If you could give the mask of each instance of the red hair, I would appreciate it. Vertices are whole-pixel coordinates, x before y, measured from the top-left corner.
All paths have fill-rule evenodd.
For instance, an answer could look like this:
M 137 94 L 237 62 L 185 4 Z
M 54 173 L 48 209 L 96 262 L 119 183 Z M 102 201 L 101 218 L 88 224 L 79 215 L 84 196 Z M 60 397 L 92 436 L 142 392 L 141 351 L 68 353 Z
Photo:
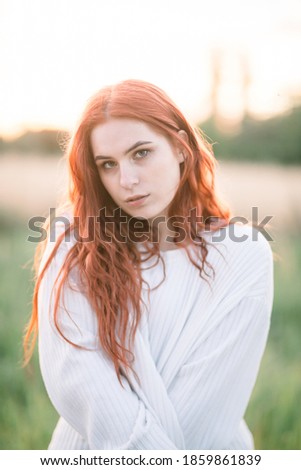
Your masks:
M 141 253 L 128 235 L 132 229 L 116 219 L 115 228 L 127 239 L 126 243 L 120 243 L 114 235 L 114 229 L 109 229 L 107 224 L 104 233 L 104 223 L 97 224 L 93 239 L 88 243 L 80 242 L 89 234 L 91 218 L 98 217 L 100 208 L 105 208 L 106 214 L 112 215 L 116 205 L 102 185 L 91 148 L 90 138 L 93 128 L 111 118 L 130 118 L 142 121 L 151 126 L 174 143 L 180 143 L 185 150 L 185 161 L 181 163 L 181 176 L 179 186 L 168 212 L 168 217 L 180 218 L 185 232 L 201 253 L 202 262 L 198 266 L 187 251 L 187 241 L 181 241 L 175 237 L 174 241 L 185 248 L 192 263 L 198 267 L 202 276 L 208 252 L 206 241 L 198 233 L 210 223 L 210 217 L 222 221 L 223 225 L 229 224 L 231 211 L 218 200 L 215 188 L 215 176 L 216 162 L 211 148 L 200 132 L 192 127 L 168 96 L 159 88 L 149 83 L 138 80 L 127 80 L 115 85 L 103 88 L 90 99 L 69 144 L 66 154 L 69 166 L 69 200 L 74 218 L 68 231 L 76 230 L 80 236 L 75 245 L 70 249 L 63 265 L 54 308 L 54 317 L 56 326 L 62 335 L 57 322 L 58 304 L 62 289 L 72 268 L 76 266 L 85 285 L 85 292 L 97 318 L 99 338 L 102 346 L 112 360 L 120 383 L 121 366 L 132 369 L 128 354 L 132 355 L 131 350 L 136 331 L 141 317 L 141 290 L 143 281 L 139 267 L 141 260 Z M 25 363 L 29 361 L 33 351 L 38 329 L 38 294 L 41 281 L 65 234 L 58 238 L 54 249 L 40 273 L 38 274 L 39 260 L 43 246 L 39 246 L 35 257 L 36 280 L 33 298 L 32 315 L 24 337 Z M 148 252 L 161 258 L 158 244 L 152 244 L 147 247 Z M 189 138 L 187 142 L 177 133 L 183 129 Z M 130 311 L 132 312 L 134 321 L 129 330 Z M 112 236 L 110 244 L 105 240 L 108 234 Z M 211 230 L 219 229 L 220 225 L 210 226 Z M 125 345 L 129 338 L 129 350 Z M 195 218 L 202 216 L 202 222 Z

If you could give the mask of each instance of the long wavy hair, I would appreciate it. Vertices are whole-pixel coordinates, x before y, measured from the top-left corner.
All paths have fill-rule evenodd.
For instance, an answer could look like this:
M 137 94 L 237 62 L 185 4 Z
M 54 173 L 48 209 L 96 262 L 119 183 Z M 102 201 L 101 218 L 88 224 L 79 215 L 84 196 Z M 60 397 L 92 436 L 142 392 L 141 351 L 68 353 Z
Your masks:
M 219 200 L 215 186 L 216 161 L 211 147 L 198 129 L 192 127 L 170 98 L 158 86 L 139 80 L 128 80 L 103 88 L 90 99 L 69 142 L 66 152 L 69 170 L 69 193 L 66 205 L 71 208 L 73 217 L 70 225 L 58 238 L 52 252 L 40 271 L 39 267 L 45 244 L 39 244 L 35 257 L 35 285 L 31 318 L 26 329 L 24 339 L 24 363 L 28 363 L 33 352 L 38 332 L 38 295 L 41 282 L 65 235 L 76 230 L 77 241 L 68 252 L 62 268 L 54 306 L 54 319 L 56 327 L 65 340 L 79 347 L 63 335 L 58 322 L 58 306 L 63 287 L 71 270 L 76 266 L 85 287 L 85 293 L 97 318 L 100 344 L 113 362 L 120 384 L 122 372 L 126 375 L 129 369 L 135 373 L 132 367 L 133 355 L 131 351 L 135 335 L 141 316 L 141 290 L 143 281 L 140 266 L 143 254 L 134 241 L 133 224 L 120 223 L 117 216 L 113 226 L 104 223 L 107 216 L 114 216 L 117 206 L 102 184 L 92 152 L 90 138 L 91 132 L 95 127 L 111 118 L 130 118 L 142 121 L 173 142 L 181 145 L 185 153 L 185 159 L 180 165 L 180 183 L 168 210 L 168 217 L 172 218 L 175 225 L 180 221 L 187 237 L 181 240 L 176 229 L 173 242 L 185 248 L 190 260 L 200 270 L 200 277 L 204 276 L 206 264 L 212 268 L 206 259 L 208 253 L 207 242 L 200 234 L 203 229 L 217 230 L 221 223 L 211 225 L 213 221 L 221 221 L 223 226 L 230 223 L 230 212 L 228 207 Z M 146 242 L 144 254 L 163 262 L 158 244 Z M 187 239 L 197 248 L 200 255 L 200 263 L 196 263 L 188 248 Z M 99 223 L 93 226 L 93 237 L 86 244 L 87 234 L 91 233 L 91 222 L 99 215 Z M 157 229 L 148 225 L 151 242 Z M 187 142 L 177 133 L 183 129 L 189 138 Z M 125 236 L 126 243 L 121 243 L 115 233 Z M 99 210 L 105 208 L 105 215 Z M 45 226 L 50 230 L 48 220 Z

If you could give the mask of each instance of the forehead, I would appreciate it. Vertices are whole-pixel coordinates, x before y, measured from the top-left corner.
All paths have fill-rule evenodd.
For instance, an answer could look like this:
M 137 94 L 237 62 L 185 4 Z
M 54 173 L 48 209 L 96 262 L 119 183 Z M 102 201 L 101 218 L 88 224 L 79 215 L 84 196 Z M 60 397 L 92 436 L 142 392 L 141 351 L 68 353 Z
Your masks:
M 91 143 L 93 151 L 98 153 L 111 155 L 113 153 L 122 152 L 138 141 L 158 141 L 166 138 L 162 134 L 158 133 L 155 129 L 144 122 L 139 120 L 124 118 L 112 118 L 107 121 L 95 127 L 91 133 Z

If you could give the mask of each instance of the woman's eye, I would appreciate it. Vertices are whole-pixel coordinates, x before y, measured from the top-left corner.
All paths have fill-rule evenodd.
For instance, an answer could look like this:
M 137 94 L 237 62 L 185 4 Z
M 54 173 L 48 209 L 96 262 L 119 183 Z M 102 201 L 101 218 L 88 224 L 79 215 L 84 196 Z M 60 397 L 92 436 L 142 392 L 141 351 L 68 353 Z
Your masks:
M 140 149 L 142 150 L 137 151 L 135 155 L 138 156 L 138 160 L 140 158 L 143 158 L 147 156 L 150 151 L 151 150 L 145 149 Z
M 134 158 L 139 160 L 145 158 L 149 154 L 151 150 L 149 149 L 142 149 L 135 152 L 134 157 Z M 116 167 L 116 162 L 108 160 L 101 164 L 101 168 L 107 170 L 108 170 L 112 169 Z
M 110 169 L 114 167 L 115 163 L 116 162 L 111 161 L 107 161 L 105 162 L 100 166 L 105 169 Z

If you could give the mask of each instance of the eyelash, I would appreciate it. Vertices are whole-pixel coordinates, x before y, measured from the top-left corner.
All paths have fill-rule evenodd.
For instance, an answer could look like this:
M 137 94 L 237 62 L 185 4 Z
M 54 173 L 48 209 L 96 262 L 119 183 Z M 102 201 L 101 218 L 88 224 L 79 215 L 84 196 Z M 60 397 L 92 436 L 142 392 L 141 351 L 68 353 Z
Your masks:
M 150 149 L 141 149 L 134 153 L 135 157 L 138 153 L 145 152 L 147 152 L 147 154 L 138 158 L 138 160 L 141 160 L 147 157 L 151 151 Z M 107 161 L 101 164 L 101 168 L 105 170 L 110 170 L 115 167 L 111 167 L 107 168 L 105 165 L 109 163 L 113 163 L 111 161 Z

